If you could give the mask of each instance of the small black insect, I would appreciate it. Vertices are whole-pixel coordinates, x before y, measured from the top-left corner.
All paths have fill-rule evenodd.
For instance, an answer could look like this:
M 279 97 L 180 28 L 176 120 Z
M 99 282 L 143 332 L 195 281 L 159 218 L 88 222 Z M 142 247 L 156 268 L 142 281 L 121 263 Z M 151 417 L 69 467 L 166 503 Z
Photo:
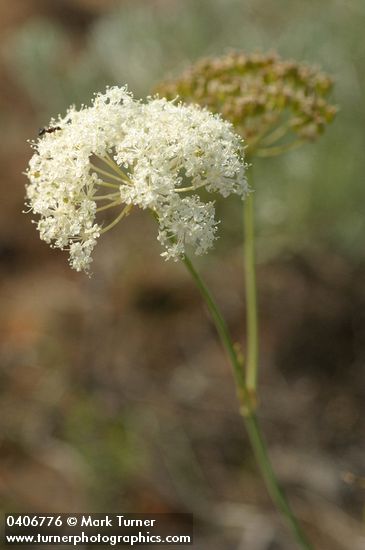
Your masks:
M 40 129 L 39 130 L 38 134 L 39 136 L 43 136 L 46 133 L 52 133 L 56 131 L 61 130 L 61 127 L 57 126 L 55 127 L 44 127 Z

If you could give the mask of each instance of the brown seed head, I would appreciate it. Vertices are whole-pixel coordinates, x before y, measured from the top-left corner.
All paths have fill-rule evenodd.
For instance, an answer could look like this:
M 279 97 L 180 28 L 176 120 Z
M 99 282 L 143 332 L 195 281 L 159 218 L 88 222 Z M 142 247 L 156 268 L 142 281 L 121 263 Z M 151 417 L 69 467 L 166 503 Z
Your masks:
M 331 91 L 333 83 L 329 77 L 318 70 L 301 63 L 284 60 L 274 53 L 264 54 L 259 53 L 247 54 L 239 52 L 232 52 L 223 56 L 202 59 L 190 67 L 179 77 L 160 83 L 155 90 L 159 95 L 172 99 L 178 97 L 184 101 L 197 103 L 216 113 L 220 113 L 233 124 L 246 141 L 249 154 L 268 156 L 279 154 L 305 141 L 315 140 L 333 119 L 337 111 L 336 107 L 329 104 L 327 99 Z

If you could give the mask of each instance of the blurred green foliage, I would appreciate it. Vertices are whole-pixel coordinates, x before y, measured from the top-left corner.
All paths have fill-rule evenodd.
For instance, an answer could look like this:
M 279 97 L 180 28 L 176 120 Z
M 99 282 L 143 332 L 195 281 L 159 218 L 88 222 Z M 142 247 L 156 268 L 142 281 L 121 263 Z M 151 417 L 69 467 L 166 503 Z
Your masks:
M 8 37 L 4 53 L 18 80 L 27 90 L 40 112 L 40 125 L 51 115 L 64 110 L 69 103 L 88 102 L 93 92 L 109 85 L 127 83 L 137 96 L 148 94 L 158 80 L 170 74 L 176 74 L 191 61 L 208 54 L 220 54 L 230 48 L 237 48 L 250 52 L 276 50 L 283 57 L 319 65 L 335 79 L 334 101 L 341 109 L 336 121 L 320 142 L 279 158 L 257 161 L 254 168 L 258 200 L 258 215 L 262 238 L 260 250 L 265 256 L 274 254 L 285 246 L 306 247 L 321 240 L 347 254 L 363 256 L 363 245 L 365 189 L 363 185 L 365 136 L 363 129 L 365 121 L 364 94 L 365 77 L 362 68 L 365 51 L 363 32 L 365 20 L 365 7 L 362 0 L 336 1 L 329 3 L 313 0 L 307 2 L 278 0 L 274 3 L 266 0 L 187 0 L 180 2 L 150 3 L 146 1 L 122 4 L 95 20 L 86 33 L 81 45 L 73 40 L 69 30 L 45 19 L 32 20 Z
M 68 410 L 64 425 L 62 437 L 73 446 L 78 449 L 89 468 L 91 476 L 90 485 L 93 489 L 93 502 L 97 502 L 101 510 L 115 500 L 123 501 L 124 495 L 121 491 L 121 487 L 125 486 L 126 480 L 135 478 L 140 471 L 145 471 L 148 466 L 148 452 L 138 437 L 139 432 L 138 417 L 134 410 L 130 413 L 123 409 L 118 412 L 114 411 L 108 411 L 104 404 L 95 399 L 95 395 L 78 395 Z

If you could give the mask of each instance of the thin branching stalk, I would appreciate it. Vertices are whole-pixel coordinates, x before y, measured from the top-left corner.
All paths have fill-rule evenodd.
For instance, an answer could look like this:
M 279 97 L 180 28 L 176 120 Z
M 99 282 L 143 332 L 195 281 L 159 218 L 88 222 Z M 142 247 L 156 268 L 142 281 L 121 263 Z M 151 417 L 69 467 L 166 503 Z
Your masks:
M 96 201 L 100 201 L 107 200 L 112 201 L 116 200 L 116 198 L 120 196 L 120 193 L 119 193 L 115 192 L 117 193 L 112 193 L 104 195 L 93 195 L 92 200 Z
M 274 144 L 284 137 L 288 132 L 290 128 L 291 121 L 289 120 L 280 126 L 276 127 L 272 132 L 268 134 L 263 138 L 261 142 L 265 147 Z
M 121 177 L 111 173 L 97 166 L 90 162 L 90 165 L 93 170 L 104 176 L 115 180 L 119 182 L 119 184 L 121 183 L 125 183 L 125 182 Z
M 99 212 L 104 211 L 108 209 L 113 208 L 121 204 L 122 202 L 120 198 L 116 200 L 115 201 L 97 208 L 96 211 L 97 212 Z
M 111 183 L 99 180 L 97 183 L 98 186 L 106 187 L 108 188 L 115 189 L 119 190 L 120 189 L 120 185 L 118 185 Z
M 124 181 L 130 184 L 133 184 L 133 182 L 128 176 L 112 158 L 107 153 L 105 157 L 98 157 L 100 158 L 113 169 L 116 173 L 120 175 L 123 180 Z
M 116 225 L 117 225 L 122 218 L 128 215 L 132 207 L 132 205 L 126 205 L 117 217 L 108 225 L 101 230 L 100 233 L 103 234 L 110 230 L 111 229 Z
M 304 140 L 297 140 L 287 144 L 257 149 L 255 153 L 257 157 L 272 157 L 280 155 L 289 151 L 295 150 L 300 147 L 305 143 Z

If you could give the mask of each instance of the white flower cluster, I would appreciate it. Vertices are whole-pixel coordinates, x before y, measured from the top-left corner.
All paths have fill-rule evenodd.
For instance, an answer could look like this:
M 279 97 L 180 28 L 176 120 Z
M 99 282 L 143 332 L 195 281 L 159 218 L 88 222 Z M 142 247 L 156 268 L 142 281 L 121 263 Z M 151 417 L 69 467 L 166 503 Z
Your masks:
M 96 95 L 91 107 L 70 108 L 64 118 L 53 119 L 49 128 L 44 129 L 41 136 L 33 145 L 35 152 L 30 161 L 27 175 L 30 181 L 27 188 L 28 205 L 33 212 L 39 215 L 38 228 L 41 238 L 56 247 L 69 250 L 71 266 L 77 270 L 87 270 L 91 261 L 91 254 L 99 236 L 114 225 L 135 206 L 152 210 L 159 224 L 158 238 L 165 249 L 163 255 L 167 258 L 178 259 L 184 254 L 187 246 L 191 246 L 196 254 L 202 254 L 212 246 L 217 226 L 213 202 L 202 202 L 197 190 L 217 192 L 225 197 L 232 193 L 244 196 L 248 190 L 246 180 L 241 139 L 233 132 L 231 124 L 197 106 L 178 104 L 157 98 L 148 98 L 146 102 L 136 101 L 125 88 L 114 87 L 107 89 L 106 93 Z M 119 208 L 118 214 L 108 226 L 96 221 L 99 212 Z

